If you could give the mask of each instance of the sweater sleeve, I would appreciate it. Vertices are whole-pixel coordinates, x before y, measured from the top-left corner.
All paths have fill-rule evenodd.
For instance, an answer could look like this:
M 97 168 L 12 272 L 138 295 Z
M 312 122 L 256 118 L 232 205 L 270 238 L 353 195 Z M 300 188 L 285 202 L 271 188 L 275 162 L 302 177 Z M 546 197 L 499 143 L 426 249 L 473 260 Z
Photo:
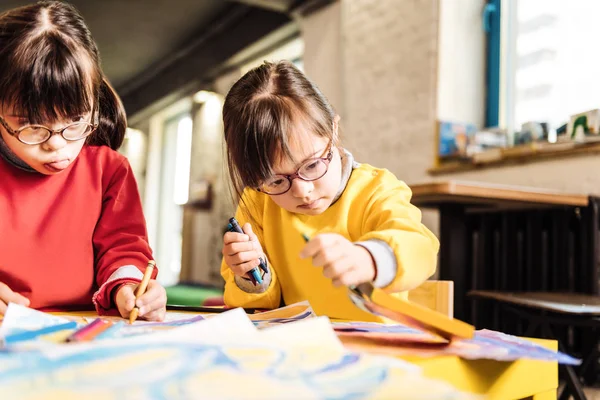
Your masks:
M 136 181 L 131 168 L 127 160 L 123 158 L 121 163 L 110 176 L 104 190 L 101 214 L 93 235 L 93 241 L 95 260 L 95 270 L 96 282 L 99 288 L 93 297 L 93 301 L 100 314 L 114 307 L 112 296 L 112 292 L 118 285 L 128 282 L 136 283 L 140 281 L 148 261 L 152 259 L 152 252 L 148 243 L 146 225 Z M 153 278 L 156 278 L 157 270 L 153 271 Z
M 271 279 L 266 279 L 263 285 L 253 287 L 251 283 L 238 284 L 243 281 L 239 279 L 238 280 L 223 258 L 221 265 L 221 274 L 225 281 L 224 297 L 224 301 L 227 306 L 232 307 L 259 308 L 272 309 L 279 307 L 281 300 L 281 291 L 279 282 L 277 278 L 276 266 L 268 263 L 269 272 L 268 276 L 262 276 Z M 246 191 L 242 201 L 238 207 L 235 217 L 239 222 L 241 227 L 248 221 L 252 226 L 253 231 L 257 236 L 259 241 L 268 259 L 268 249 L 265 248 L 263 237 L 262 218 L 262 211 L 259 200 Z
M 408 186 L 387 171 L 379 171 L 373 182 L 375 188 L 372 194 L 363 219 L 361 236 L 358 242 L 377 241 L 386 243 L 393 252 L 396 260 L 396 272 L 394 277 L 383 289 L 389 292 L 399 292 L 409 290 L 418 286 L 430 277 L 435 272 L 439 247 L 439 242 L 433 233 L 422 224 L 420 210 L 410 203 L 412 193 Z

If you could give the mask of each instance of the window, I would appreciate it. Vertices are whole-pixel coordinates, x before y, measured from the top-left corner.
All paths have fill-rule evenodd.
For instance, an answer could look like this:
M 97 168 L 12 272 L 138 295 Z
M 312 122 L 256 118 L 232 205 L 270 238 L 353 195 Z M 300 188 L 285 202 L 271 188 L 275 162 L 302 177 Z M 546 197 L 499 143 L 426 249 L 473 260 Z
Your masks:
M 600 26 L 595 19 L 600 13 L 600 0 L 488 0 L 484 12 L 484 24 L 487 34 L 487 99 L 486 122 L 489 127 L 497 125 L 507 128 L 509 133 L 519 130 L 522 124 L 529 121 L 548 122 L 551 131 L 566 123 L 571 115 L 600 107 L 600 80 L 597 75 L 600 55 L 595 46 L 600 35 Z
M 181 268 L 182 233 L 183 213 L 181 205 L 186 203 L 188 199 L 189 187 L 192 129 L 192 118 L 186 113 L 167 120 L 164 124 L 162 135 L 161 168 L 157 236 L 157 245 L 155 250 L 157 261 L 161 267 L 160 281 L 164 285 L 174 285 L 178 280 Z

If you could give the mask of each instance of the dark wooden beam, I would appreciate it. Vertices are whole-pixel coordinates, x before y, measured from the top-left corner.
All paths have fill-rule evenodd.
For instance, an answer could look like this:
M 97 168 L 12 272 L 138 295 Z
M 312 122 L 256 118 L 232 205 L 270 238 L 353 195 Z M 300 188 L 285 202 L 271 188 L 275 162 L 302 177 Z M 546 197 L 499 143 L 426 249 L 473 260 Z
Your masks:
M 228 0 L 252 6 L 266 9 L 277 12 L 284 13 L 288 13 L 295 0 Z
M 205 76 L 235 54 L 268 34 L 291 21 L 287 15 L 262 9 L 234 3 L 232 8 L 218 18 L 200 33 L 196 37 L 190 44 L 177 51 L 158 65 L 153 66 L 117 90 L 123 101 L 127 114 L 131 116 L 172 93 L 177 91 L 195 81 L 202 81 Z
M 326 6 L 336 2 L 337 0 L 295 0 L 290 6 L 288 10 L 288 14 L 294 16 L 306 16 Z
M 298 15 L 305 16 L 319 9 L 320 8 L 333 3 L 339 0 L 228 0 L 230 1 L 266 9 L 277 12 L 284 13 L 290 15 Z

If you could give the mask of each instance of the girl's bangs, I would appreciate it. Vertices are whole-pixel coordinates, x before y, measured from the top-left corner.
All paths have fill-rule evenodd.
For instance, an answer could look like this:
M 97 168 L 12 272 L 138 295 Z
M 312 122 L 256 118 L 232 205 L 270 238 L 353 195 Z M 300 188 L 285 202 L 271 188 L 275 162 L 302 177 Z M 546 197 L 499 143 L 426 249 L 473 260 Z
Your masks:
M 244 142 L 239 148 L 240 152 L 237 157 L 236 165 L 243 165 L 248 167 L 241 168 L 239 172 L 245 186 L 256 188 L 266 179 L 272 176 L 274 172 L 274 166 L 285 159 L 291 159 L 296 161 L 290 147 L 291 141 L 302 140 L 300 133 L 296 131 L 301 128 L 305 133 L 325 137 L 332 137 L 333 127 L 327 122 L 328 118 L 307 102 L 297 103 L 288 98 L 276 96 L 267 96 L 251 102 L 245 107 L 244 115 L 240 120 L 247 121 L 246 127 L 247 131 L 242 137 Z
M 33 39 L 20 51 L 16 52 L 10 61 L 2 64 L 6 66 L 0 73 L 0 101 L 5 106 L 11 107 L 14 114 L 25 118 L 31 123 L 41 123 L 83 115 L 93 110 L 96 97 L 92 76 L 93 70 L 81 60 L 88 60 L 88 55 L 74 51 L 56 34 L 49 32 Z

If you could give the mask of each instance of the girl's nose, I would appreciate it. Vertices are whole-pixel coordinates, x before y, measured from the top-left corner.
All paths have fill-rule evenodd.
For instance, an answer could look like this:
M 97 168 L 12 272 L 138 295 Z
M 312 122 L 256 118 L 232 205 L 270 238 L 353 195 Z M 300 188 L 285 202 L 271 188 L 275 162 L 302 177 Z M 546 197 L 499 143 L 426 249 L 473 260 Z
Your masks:
M 293 196 L 297 198 L 302 198 L 306 197 L 313 191 L 314 187 L 314 183 L 310 181 L 306 181 L 297 178 L 292 181 L 292 185 L 290 189 Z
M 53 134 L 51 138 L 44 143 L 42 145 L 44 149 L 50 151 L 54 151 L 59 150 L 66 146 L 69 143 L 59 134 Z

